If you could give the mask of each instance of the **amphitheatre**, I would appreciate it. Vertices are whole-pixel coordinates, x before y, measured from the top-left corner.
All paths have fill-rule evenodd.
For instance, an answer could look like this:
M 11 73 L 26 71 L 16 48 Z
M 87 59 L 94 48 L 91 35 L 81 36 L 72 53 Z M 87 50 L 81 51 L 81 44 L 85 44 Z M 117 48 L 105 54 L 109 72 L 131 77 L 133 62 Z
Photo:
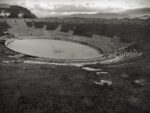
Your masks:
M 129 34 L 131 40 L 133 35 L 140 37 L 142 35 L 136 35 L 139 33 L 144 33 L 146 32 L 132 32 L 131 28 L 134 30 L 135 24 L 130 28 L 128 25 L 119 25 L 124 27 L 116 27 L 115 23 L 115 29 L 109 23 L 107 27 L 112 27 L 111 31 L 119 29 L 122 28 L 123 33 L 117 31 L 117 33 L 122 33 L 121 37 L 118 35 L 114 35 L 115 33 L 111 36 L 105 35 L 105 30 L 106 26 L 102 24 L 86 23 L 87 24 L 75 23 L 66 23 L 60 22 L 56 23 L 50 22 L 35 22 L 40 20 L 39 19 L 35 20 L 23 19 L 1 19 L 1 23 L 0 30 L 4 32 L 0 40 L 0 87 L 1 91 L 0 102 L 0 112 L 5 113 L 33 113 L 31 112 L 40 113 L 94 113 L 100 113 L 101 110 L 104 113 L 124 113 L 124 109 L 128 113 L 137 113 L 147 111 L 149 111 L 149 106 L 147 97 L 149 88 L 149 71 L 150 67 L 149 63 L 148 50 L 142 48 L 143 46 L 147 46 L 146 43 L 141 47 L 140 42 L 142 41 L 135 40 L 127 42 L 121 40 L 125 33 L 129 33 L 125 37 Z M 82 35 L 82 31 L 77 34 L 77 30 L 81 30 L 83 26 L 83 32 L 87 34 L 93 29 L 91 36 L 87 35 Z M 95 29 L 100 29 L 102 25 L 101 33 L 94 32 Z M 136 25 L 137 29 L 140 26 L 142 31 L 143 25 Z M 108 28 L 107 34 L 111 33 Z M 88 26 L 92 26 L 91 30 Z M 129 30 L 125 30 L 126 26 Z M 130 35 L 130 31 L 134 34 Z
M 5 44 L 7 48 L 21 54 L 37 57 L 42 59 L 38 59 L 38 61 L 43 61 L 57 63 L 78 64 L 110 64 L 122 62 L 142 56 L 142 52 L 138 52 L 138 51 L 134 49 L 133 51 L 128 52 L 126 49 L 135 44 L 135 42 L 127 43 L 122 42 L 119 37 L 115 36 L 111 38 L 106 36 L 98 35 L 94 34 L 90 37 L 75 35 L 73 30 L 71 30 L 67 32 L 61 32 L 62 24 L 58 25 L 56 29 L 52 30 L 47 30 L 47 25 L 45 25 L 41 28 L 35 28 L 34 21 L 31 27 L 27 26 L 26 21 L 23 19 L 5 19 L 6 22 L 10 27 L 7 32 L 4 32 L 8 35 L 3 39 L 6 40 Z
M 150 93 L 150 20 L 149 15 L 146 19 L 136 18 L 114 18 L 114 13 L 109 13 L 106 15 L 112 15 L 111 18 L 102 18 L 103 13 L 93 14 L 82 17 L 82 12 L 79 16 L 72 17 L 72 15 L 63 17 L 64 16 L 40 18 L 33 13 L 25 7 L 14 5 L 1 4 L 0 0 L 0 113 L 150 113 L 150 101 L 149 97 Z M 46 7 L 51 9 L 51 3 L 53 0 L 49 1 L 50 4 L 42 4 L 47 0 L 43 1 L 39 0 L 32 4 L 31 0 L 24 0 L 31 6 L 36 6 L 39 10 L 42 5 L 42 12 L 45 16 Z M 86 0 L 90 3 L 86 4 L 87 8 L 84 6 L 85 11 L 91 11 L 92 1 Z M 14 4 L 18 2 L 23 5 L 25 3 L 15 0 Z M 12 3 L 13 0 L 1 0 Z M 148 11 L 145 7 L 144 10 L 139 10 L 139 12 Z M 72 6 L 67 8 L 67 5 L 64 6 L 71 11 Z M 56 5 L 55 9 L 60 10 L 59 6 Z M 115 1 L 106 0 L 114 3 L 118 5 Z M 75 9 L 79 10 L 78 4 Z M 92 6 L 98 5 L 100 2 Z M 113 10 L 112 8 L 108 9 L 109 10 Z M 117 7 L 116 10 L 120 10 Z

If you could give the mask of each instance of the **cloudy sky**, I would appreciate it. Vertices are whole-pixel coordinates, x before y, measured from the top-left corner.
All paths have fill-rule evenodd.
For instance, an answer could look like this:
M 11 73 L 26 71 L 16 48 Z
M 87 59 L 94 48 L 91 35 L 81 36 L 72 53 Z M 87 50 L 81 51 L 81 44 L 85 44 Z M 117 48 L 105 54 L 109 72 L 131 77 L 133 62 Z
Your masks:
M 150 0 L 0 0 L 0 3 L 7 3 L 15 5 L 20 5 L 29 9 L 35 14 L 39 17 L 53 16 L 60 15 L 64 15 L 80 13 L 85 13 L 90 14 L 100 12 L 114 12 L 121 11 L 127 9 L 141 8 L 146 7 L 150 7 Z

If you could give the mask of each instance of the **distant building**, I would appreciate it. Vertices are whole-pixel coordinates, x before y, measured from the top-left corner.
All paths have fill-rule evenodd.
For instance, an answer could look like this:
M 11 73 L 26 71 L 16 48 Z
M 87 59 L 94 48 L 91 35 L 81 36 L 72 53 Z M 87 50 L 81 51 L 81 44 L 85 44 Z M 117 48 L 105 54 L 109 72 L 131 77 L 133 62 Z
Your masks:
M 5 15 L 7 17 L 8 17 L 12 14 L 10 12 L 6 12 Z
M 8 11 L 7 13 L 7 9 L 11 8 L 10 7 L 10 5 L 6 4 L 0 4 L 0 17 L 1 17 L 5 18 L 9 16 L 10 14 Z
M 24 17 L 24 13 L 20 12 L 18 14 L 18 18 L 23 18 Z

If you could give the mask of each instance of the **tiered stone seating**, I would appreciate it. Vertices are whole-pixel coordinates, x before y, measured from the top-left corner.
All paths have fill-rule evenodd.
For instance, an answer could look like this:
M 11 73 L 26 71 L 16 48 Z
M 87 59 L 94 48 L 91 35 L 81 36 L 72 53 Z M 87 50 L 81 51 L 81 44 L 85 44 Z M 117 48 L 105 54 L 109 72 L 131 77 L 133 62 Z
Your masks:
M 49 31 L 48 32 L 46 24 L 42 29 L 36 29 L 35 26 L 29 27 L 28 27 L 24 21 L 25 20 L 7 20 L 7 23 L 12 27 L 8 30 L 8 32 L 15 35 L 15 37 L 20 38 L 34 38 L 55 39 L 66 40 L 71 41 L 84 43 L 88 44 L 92 46 L 92 45 L 98 48 L 103 51 L 104 56 L 103 57 L 99 57 L 95 59 L 91 59 L 91 63 L 93 61 L 100 61 L 106 59 L 106 58 L 109 59 L 116 57 L 116 56 L 120 51 L 121 50 L 125 50 L 123 49 L 131 45 L 131 43 L 125 43 L 121 42 L 119 38 L 117 37 L 110 38 L 105 36 L 94 35 L 90 38 L 82 36 L 77 36 L 73 35 L 73 31 L 67 32 L 69 33 L 61 32 L 61 25 L 59 25 L 57 29 L 52 31 Z M 138 56 L 142 54 L 140 53 L 126 53 L 125 52 L 118 54 L 121 56 Z M 81 61 L 85 62 L 84 60 Z M 89 61 L 90 63 L 90 60 Z

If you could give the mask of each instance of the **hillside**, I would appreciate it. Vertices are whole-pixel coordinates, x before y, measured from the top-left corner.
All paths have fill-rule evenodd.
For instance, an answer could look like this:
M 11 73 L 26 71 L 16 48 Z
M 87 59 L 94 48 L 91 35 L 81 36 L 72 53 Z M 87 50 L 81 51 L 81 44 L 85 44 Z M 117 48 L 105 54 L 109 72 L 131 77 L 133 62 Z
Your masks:
M 31 11 L 26 8 L 20 6 L 14 5 L 13 5 L 9 7 L 8 8 L 8 4 L 7 7 L 0 7 L 0 10 L 4 9 L 6 13 L 10 13 L 11 14 L 7 17 L 10 18 L 18 18 L 18 15 L 20 12 L 24 14 L 24 16 L 22 17 L 27 18 L 36 18 L 36 14 L 35 16 Z M 0 6 L 4 6 L 2 5 L 0 5 Z

